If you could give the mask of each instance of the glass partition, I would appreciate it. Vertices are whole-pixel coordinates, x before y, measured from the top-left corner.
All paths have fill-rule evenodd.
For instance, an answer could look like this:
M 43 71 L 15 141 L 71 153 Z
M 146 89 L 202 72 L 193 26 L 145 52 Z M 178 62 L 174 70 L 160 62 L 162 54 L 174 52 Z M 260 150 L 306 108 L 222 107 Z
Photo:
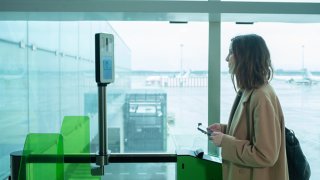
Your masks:
M 28 133 L 59 133 L 63 117 L 68 116 L 79 116 L 86 115 L 90 117 L 91 129 L 90 140 L 95 145 L 97 134 L 97 90 L 94 73 L 94 34 L 98 32 L 105 32 L 114 34 L 117 45 L 116 57 L 122 62 L 115 66 L 120 69 L 121 77 L 128 77 L 128 73 L 130 69 L 130 56 L 128 48 L 107 22 L 80 22 L 34 21 L 1 21 L 0 50 L 0 100 L 1 124 L 0 129 L 1 133 L 0 144 L 0 179 L 3 179 L 9 175 L 9 166 L 10 152 L 22 150 Z M 129 78 L 125 78 L 118 84 L 112 86 L 122 89 L 129 87 Z M 95 146 L 93 144 L 91 151 L 96 152 Z M 118 139 L 112 141 L 119 142 L 119 136 L 116 136 Z M 123 103 L 116 106 L 121 108 Z M 120 66 L 122 63 L 126 67 Z

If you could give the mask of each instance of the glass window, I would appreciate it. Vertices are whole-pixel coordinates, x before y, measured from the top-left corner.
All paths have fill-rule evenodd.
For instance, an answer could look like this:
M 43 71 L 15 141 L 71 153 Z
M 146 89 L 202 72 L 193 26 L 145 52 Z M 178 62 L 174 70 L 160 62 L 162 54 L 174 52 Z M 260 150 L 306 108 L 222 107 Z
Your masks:
M 1 123 L 0 130 L 1 134 L 0 139 L 0 179 L 4 179 L 9 172 L 10 168 L 9 162 L 10 160 L 9 154 L 13 151 L 21 150 L 29 129 L 28 118 L 28 91 L 25 90 L 28 89 L 28 64 L 26 60 L 27 52 L 26 42 L 27 36 L 27 24 L 24 22 L 5 22 L 1 21 L 0 24 L 1 29 L 0 46 L 0 116 L 1 114 L 0 123 Z M 16 31 L 18 27 L 19 31 Z
M 24 89 L 29 93 L 28 105 L 29 109 L 29 123 L 30 127 L 29 131 L 34 133 L 39 132 L 45 133 L 52 132 L 59 132 L 60 123 L 59 114 L 60 113 L 59 98 L 59 85 L 60 81 L 59 76 L 59 58 L 56 54 L 59 40 L 59 23 L 41 22 L 28 22 L 28 53 L 24 60 L 28 63 L 28 89 Z M 51 33 L 49 37 L 47 33 Z M 57 31 L 52 31 L 53 28 Z
M 191 22 L 184 24 L 173 24 L 166 22 L 110 22 L 119 35 L 131 50 L 132 63 L 131 80 L 131 89 L 126 93 L 125 106 L 125 117 L 123 126 L 124 134 L 124 152 L 168 152 L 175 153 L 176 149 L 187 148 L 191 149 L 200 148 L 207 149 L 207 137 L 197 130 L 197 123 L 207 124 L 207 103 L 208 41 L 208 24 Z

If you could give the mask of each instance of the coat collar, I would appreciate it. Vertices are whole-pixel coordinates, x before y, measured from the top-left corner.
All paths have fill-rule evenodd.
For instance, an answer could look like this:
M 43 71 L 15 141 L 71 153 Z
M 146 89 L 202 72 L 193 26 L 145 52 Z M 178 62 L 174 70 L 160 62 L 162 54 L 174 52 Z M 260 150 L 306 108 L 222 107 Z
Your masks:
M 244 103 L 246 103 L 249 99 L 254 90 L 255 89 L 250 89 L 252 90 L 244 90 L 243 93 L 241 102 Z

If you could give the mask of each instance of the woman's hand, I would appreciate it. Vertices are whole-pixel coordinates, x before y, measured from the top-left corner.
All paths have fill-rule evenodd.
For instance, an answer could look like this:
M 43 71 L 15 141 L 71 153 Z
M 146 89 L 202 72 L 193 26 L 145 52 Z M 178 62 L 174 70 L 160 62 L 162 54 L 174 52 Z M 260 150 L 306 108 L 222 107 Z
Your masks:
M 219 123 L 215 123 L 209 126 L 208 127 L 207 129 L 212 132 L 221 132 L 222 128 L 221 130 L 221 125 Z
M 221 145 L 222 139 L 225 134 L 221 132 L 213 132 L 211 136 L 210 137 L 210 141 L 211 139 L 213 143 L 218 147 L 222 146 Z

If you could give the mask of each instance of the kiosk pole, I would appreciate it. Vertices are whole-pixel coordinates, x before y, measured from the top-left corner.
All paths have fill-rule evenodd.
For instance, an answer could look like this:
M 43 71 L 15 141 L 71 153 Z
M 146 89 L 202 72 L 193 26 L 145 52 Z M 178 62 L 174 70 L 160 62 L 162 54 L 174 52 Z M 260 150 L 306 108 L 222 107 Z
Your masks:
M 99 138 L 99 151 L 97 156 L 96 163 L 99 167 L 92 168 L 92 175 L 104 175 L 104 165 L 107 165 L 110 153 L 108 153 L 107 132 L 107 107 L 106 98 L 107 100 L 106 92 L 106 88 L 108 84 L 114 82 L 114 38 L 112 34 L 98 33 L 95 36 L 95 62 L 96 80 L 98 87 L 98 118 Z
M 98 86 L 99 108 L 99 126 L 99 155 L 103 156 L 108 154 L 107 149 L 108 149 L 107 136 L 107 125 L 106 102 L 106 97 L 107 99 L 106 92 L 106 86 Z M 106 163 L 101 163 L 104 164 L 108 164 Z

